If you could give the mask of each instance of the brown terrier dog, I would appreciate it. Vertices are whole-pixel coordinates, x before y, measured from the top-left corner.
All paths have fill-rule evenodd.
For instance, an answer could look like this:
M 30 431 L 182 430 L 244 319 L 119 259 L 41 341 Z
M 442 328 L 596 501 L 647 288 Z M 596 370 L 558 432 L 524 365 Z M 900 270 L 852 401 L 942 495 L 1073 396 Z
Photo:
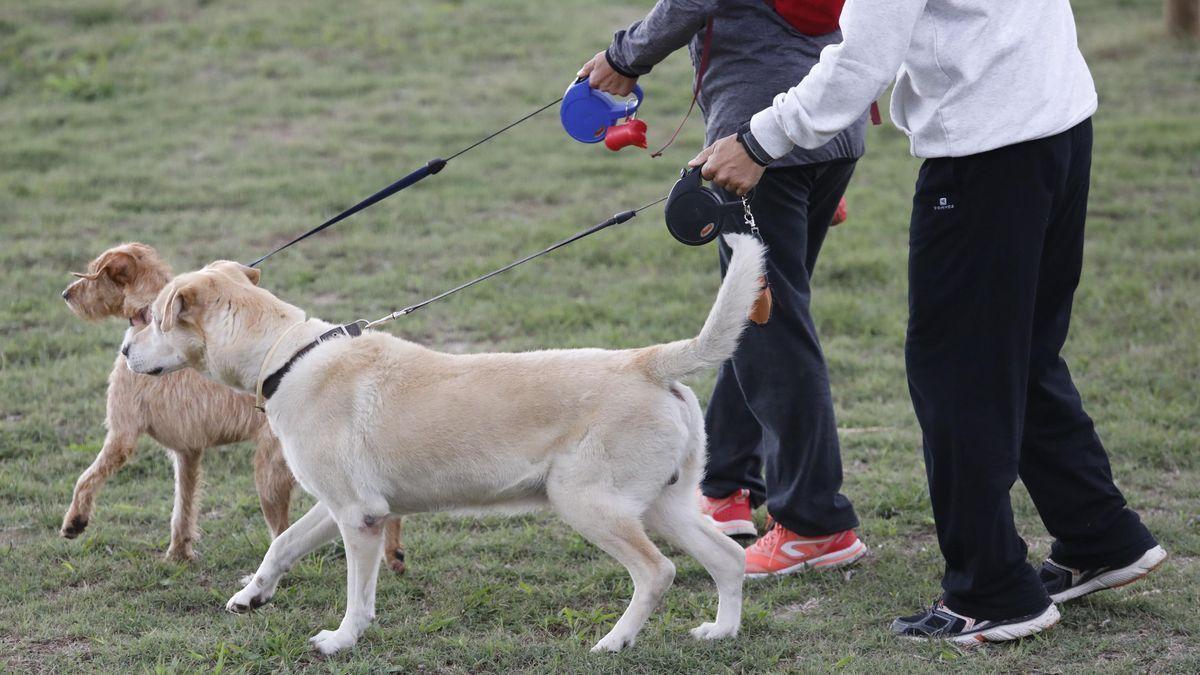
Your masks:
M 166 558 L 181 561 L 194 559 L 193 544 L 199 535 L 196 520 L 202 455 L 207 448 L 253 439 L 257 447 L 254 460 L 255 480 L 262 511 L 273 538 L 288 528 L 291 493 L 295 482 L 263 414 L 254 407 L 254 396 L 233 391 L 188 368 L 159 378 L 136 374 L 127 368 L 124 356 L 118 355 L 109 377 L 106 418 L 107 435 L 100 453 L 79 478 L 60 532 L 63 537 L 76 538 L 89 524 L 96 496 L 103 484 L 132 457 L 139 437 L 145 433 L 169 450 L 174 462 L 176 483 L 171 536 Z M 150 305 L 172 276 L 170 268 L 153 248 L 136 242 L 110 248 L 90 263 L 87 273 L 74 273 L 78 279 L 61 292 L 71 311 L 84 320 L 95 321 L 115 316 L 127 319 L 133 332 L 146 326 Z M 396 573 L 404 572 L 405 560 L 401 539 L 401 522 L 398 518 L 389 523 L 383 558 Z

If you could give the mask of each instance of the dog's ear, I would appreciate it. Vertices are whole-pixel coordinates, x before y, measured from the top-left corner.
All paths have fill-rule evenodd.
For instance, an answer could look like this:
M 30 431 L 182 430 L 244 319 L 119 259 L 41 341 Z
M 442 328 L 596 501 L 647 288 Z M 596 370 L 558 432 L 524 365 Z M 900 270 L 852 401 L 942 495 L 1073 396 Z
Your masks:
M 170 331 L 181 321 L 194 318 L 200 310 L 199 302 L 199 285 L 195 282 L 172 286 L 162 309 L 162 316 L 160 324 L 160 330 L 165 333 Z
M 239 264 L 239 269 L 253 285 L 258 286 L 261 276 L 261 272 L 259 269 Z
M 221 271 L 237 278 L 243 277 L 256 287 L 259 283 L 261 275 L 261 270 L 243 264 L 231 261 L 216 261 L 207 265 L 205 269 L 213 269 Z
M 130 253 L 119 250 L 110 250 L 102 255 L 97 261 L 94 272 L 87 275 L 76 275 L 85 278 L 94 279 L 103 274 L 107 275 L 111 280 L 119 286 L 124 286 L 130 283 L 137 274 L 138 260 Z

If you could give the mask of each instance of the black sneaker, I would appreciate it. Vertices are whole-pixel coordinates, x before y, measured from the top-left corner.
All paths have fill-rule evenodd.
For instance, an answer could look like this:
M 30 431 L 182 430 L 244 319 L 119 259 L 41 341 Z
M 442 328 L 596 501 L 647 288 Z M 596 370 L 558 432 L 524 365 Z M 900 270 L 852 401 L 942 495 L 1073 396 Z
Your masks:
M 1040 578 L 1052 600 L 1057 603 L 1068 601 L 1094 592 L 1123 586 L 1144 577 L 1159 566 L 1168 557 L 1166 552 L 1161 546 L 1155 545 L 1130 564 L 1118 567 L 1103 567 L 1083 570 L 1067 567 L 1047 558 L 1040 569 Z
M 950 611 L 940 600 L 925 612 L 897 619 L 892 623 L 891 630 L 897 636 L 915 640 L 945 640 L 959 645 L 970 646 L 986 642 L 998 642 L 1018 639 L 1040 632 L 1053 626 L 1060 620 L 1060 614 L 1053 602 L 1043 610 L 1021 617 L 1002 620 L 978 620 Z

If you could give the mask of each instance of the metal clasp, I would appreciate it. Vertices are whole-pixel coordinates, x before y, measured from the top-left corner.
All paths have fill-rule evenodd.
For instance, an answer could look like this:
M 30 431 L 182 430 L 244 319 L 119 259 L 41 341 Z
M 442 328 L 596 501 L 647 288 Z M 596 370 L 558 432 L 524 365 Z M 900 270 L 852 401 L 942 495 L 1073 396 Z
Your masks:
M 744 220 L 745 224 L 749 229 L 750 233 L 762 241 L 762 237 L 750 207 L 750 201 L 753 191 L 742 196 L 741 199 L 744 211 Z

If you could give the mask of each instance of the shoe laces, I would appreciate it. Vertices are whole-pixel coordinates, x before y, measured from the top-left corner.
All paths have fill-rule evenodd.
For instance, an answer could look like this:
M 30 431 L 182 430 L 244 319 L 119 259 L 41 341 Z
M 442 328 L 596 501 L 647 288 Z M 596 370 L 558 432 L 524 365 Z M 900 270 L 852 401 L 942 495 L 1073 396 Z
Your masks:
M 785 529 L 781 526 L 772 517 L 768 516 L 767 525 L 768 531 L 759 539 L 759 543 L 769 550 L 773 550 L 778 542 L 784 535 Z

